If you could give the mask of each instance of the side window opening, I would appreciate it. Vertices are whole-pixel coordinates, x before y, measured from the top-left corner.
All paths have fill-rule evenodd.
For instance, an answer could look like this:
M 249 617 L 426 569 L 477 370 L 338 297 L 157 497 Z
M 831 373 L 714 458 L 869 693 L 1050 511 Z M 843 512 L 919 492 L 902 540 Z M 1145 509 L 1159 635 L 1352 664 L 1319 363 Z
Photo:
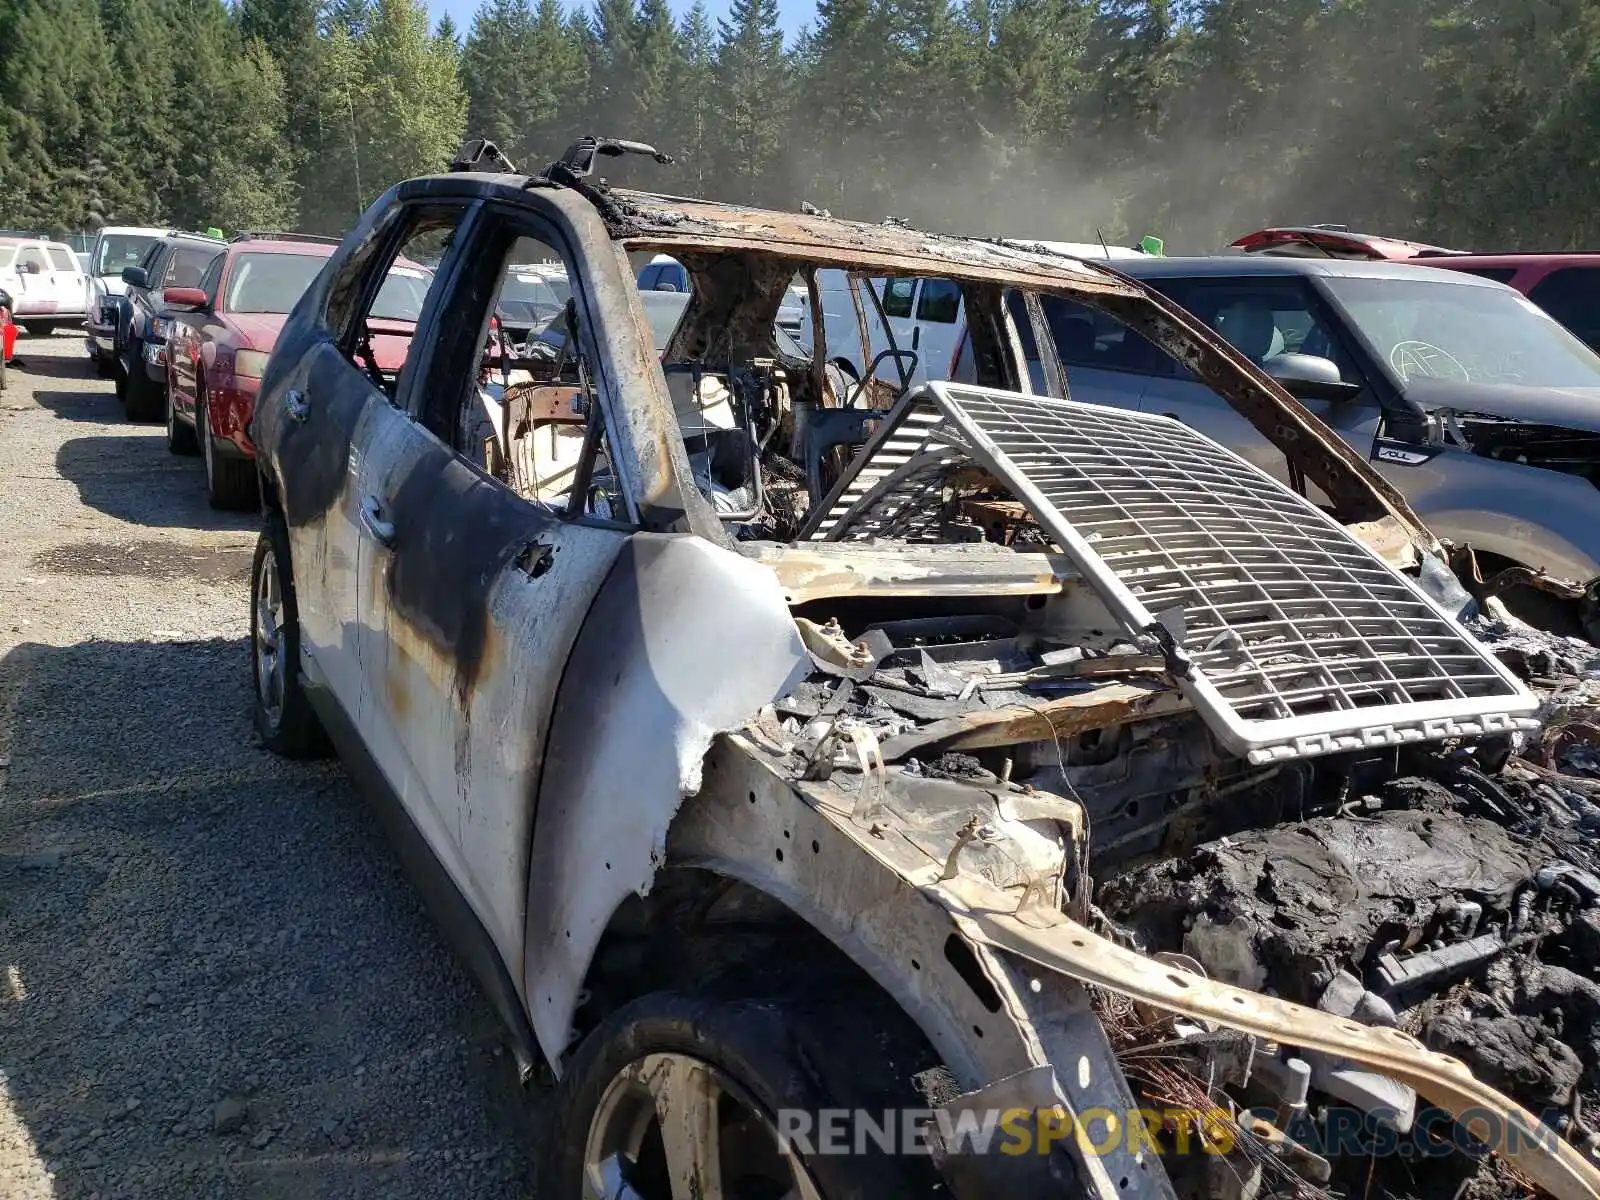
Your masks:
M 1555 270 L 1532 288 L 1528 298 L 1591 347 L 1600 347 L 1600 268 L 1569 267 Z
M 223 255 L 218 255 L 212 262 L 197 286 L 207 294 L 208 304 L 215 304 L 221 275 L 225 259 Z
M 951 280 L 939 279 L 925 279 L 922 283 L 917 305 L 917 320 L 951 325 L 956 321 L 961 299 L 960 287 Z
M 1232 280 L 1220 281 L 1176 280 L 1163 283 L 1160 289 L 1259 366 L 1269 367 L 1272 360 L 1286 354 L 1299 354 L 1328 359 L 1335 364 L 1343 381 L 1358 384 L 1363 381 L 1355 362 L 1331 324 L 1325 320 L 1303 287 L 1293 282 L 1258 280 Z
M 171 258 L 163 280 L 159 282 L 159 287 L 194 287 L 198 285 L 212 263 L 221 256 L 221 250 L 209 247 L 177 248 Z
M 892 278 L 885 281 L 882 296 L 882 305 L 885 316 L 893 318 L 907 318 L 912 314 L 916 280 L 911 278 Z
M 54 269 L 58 271 L 69 272 L 77 272 L 77 265 L 71 253 L 66 249 L 55 247 L 49 247 L 49 253 Z
M 459 413 L 456 447 L 460 453 L 530 501 L 565 514 L 626 520 L 627 506 L 609 456 L 594 372 L 583 342 L 580 307 L 572 296 L 571 276 L 564 254 L 547 240 L 525 234 L 514 239 L 503 256 L 494 283 L 475 383 Z
M 363 297 L 340 342 L 346 358 L 365 374 L 374 387 L 395 403 L 404 379 L 415 371 L 420 349 L 415 336 L 421 317 L 440 280 L 424 263 L 438 263 L 467 212 L 466 205 L 450 204 L 424 207 L 410 213 L 398 245 L 381 263 L 381 274 L 368 271 Z

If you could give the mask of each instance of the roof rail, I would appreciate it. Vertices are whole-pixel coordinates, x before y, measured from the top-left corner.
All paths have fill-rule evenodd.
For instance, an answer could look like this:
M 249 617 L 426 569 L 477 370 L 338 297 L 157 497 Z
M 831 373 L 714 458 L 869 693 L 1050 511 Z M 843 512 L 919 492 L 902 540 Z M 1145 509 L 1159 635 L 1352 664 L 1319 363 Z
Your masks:
M 231 243 L 265 240 L 270 241 L 291 241 L 337 245 L 342 244 L 342 238 L 280 231 L 240 231 L 227 240 Z

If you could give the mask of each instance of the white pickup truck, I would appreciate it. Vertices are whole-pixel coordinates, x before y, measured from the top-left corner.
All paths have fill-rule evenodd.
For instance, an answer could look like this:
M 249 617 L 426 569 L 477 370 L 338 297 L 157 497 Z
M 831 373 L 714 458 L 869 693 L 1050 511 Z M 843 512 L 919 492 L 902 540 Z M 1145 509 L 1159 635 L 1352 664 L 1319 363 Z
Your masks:
M 16 304 L 14 316 L 32 335 L 47 335 L 59 326 L 76 324 L 84 318 L 86 295 L 83 276 L 75 255 L 69 246 L 41 238 L 9 237 L 0 239 L 0 287 L 11 294 Z

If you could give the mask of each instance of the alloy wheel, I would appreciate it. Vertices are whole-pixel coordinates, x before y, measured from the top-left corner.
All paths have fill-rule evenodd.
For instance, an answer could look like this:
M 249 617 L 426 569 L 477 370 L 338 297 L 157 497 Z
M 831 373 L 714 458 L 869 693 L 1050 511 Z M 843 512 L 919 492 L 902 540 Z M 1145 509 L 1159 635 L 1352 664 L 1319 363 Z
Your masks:
M 275 728 L 282 718 L 285 690 L 283 644 L 283 595 L 275 555 L 269 550 L 262 558 L 255 591 L 255 651 L 257 688 L 263 711 L 269 723 Z
M 721 1200 L 821 1200 L 821 1194 L 797 1155 L 781 1144 L 771 1120 L 737 1083 L 712 1064 L 681 1053 L 654 1053 L 637 1060 L 613 1077 L 596 1106 L 585 1144 L 583 1200 L 687 1200 L 691 1197 Z

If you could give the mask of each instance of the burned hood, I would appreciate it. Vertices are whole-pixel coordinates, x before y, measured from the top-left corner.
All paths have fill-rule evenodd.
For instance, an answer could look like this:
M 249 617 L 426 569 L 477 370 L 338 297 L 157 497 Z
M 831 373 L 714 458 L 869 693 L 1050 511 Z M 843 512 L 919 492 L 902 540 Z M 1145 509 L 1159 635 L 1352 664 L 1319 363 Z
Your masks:
M 1479 414 L 1535 424 L 1600 433 L 1600 388 L 1558 388 L 1531 386 L 1513 383 L 1488 383 L 1433 379 L 1415 379 L 1406 385 L 1405 396 L 1429 413 L 1443 410 Z
M 1453 737 L 1511 733 L 1529 727 L 1537 702 L 1529 691 L 1416 585 L 1311 502 L 1180 422 L 1164 417 L 991 389 L 934 383 L 905 397 L 802 528 L 802 539 L 815 544 L 897 539 L 914 544 L 980 540 L 991 519 L 1009 524 L 1013 544 L 1062 554 L 1118 632 L 1145 653 L 1157 655 L 1223 747 L 1255 764 Z M 1021 554 L 1039 570 L 1047 569 L 1043 554 Z

